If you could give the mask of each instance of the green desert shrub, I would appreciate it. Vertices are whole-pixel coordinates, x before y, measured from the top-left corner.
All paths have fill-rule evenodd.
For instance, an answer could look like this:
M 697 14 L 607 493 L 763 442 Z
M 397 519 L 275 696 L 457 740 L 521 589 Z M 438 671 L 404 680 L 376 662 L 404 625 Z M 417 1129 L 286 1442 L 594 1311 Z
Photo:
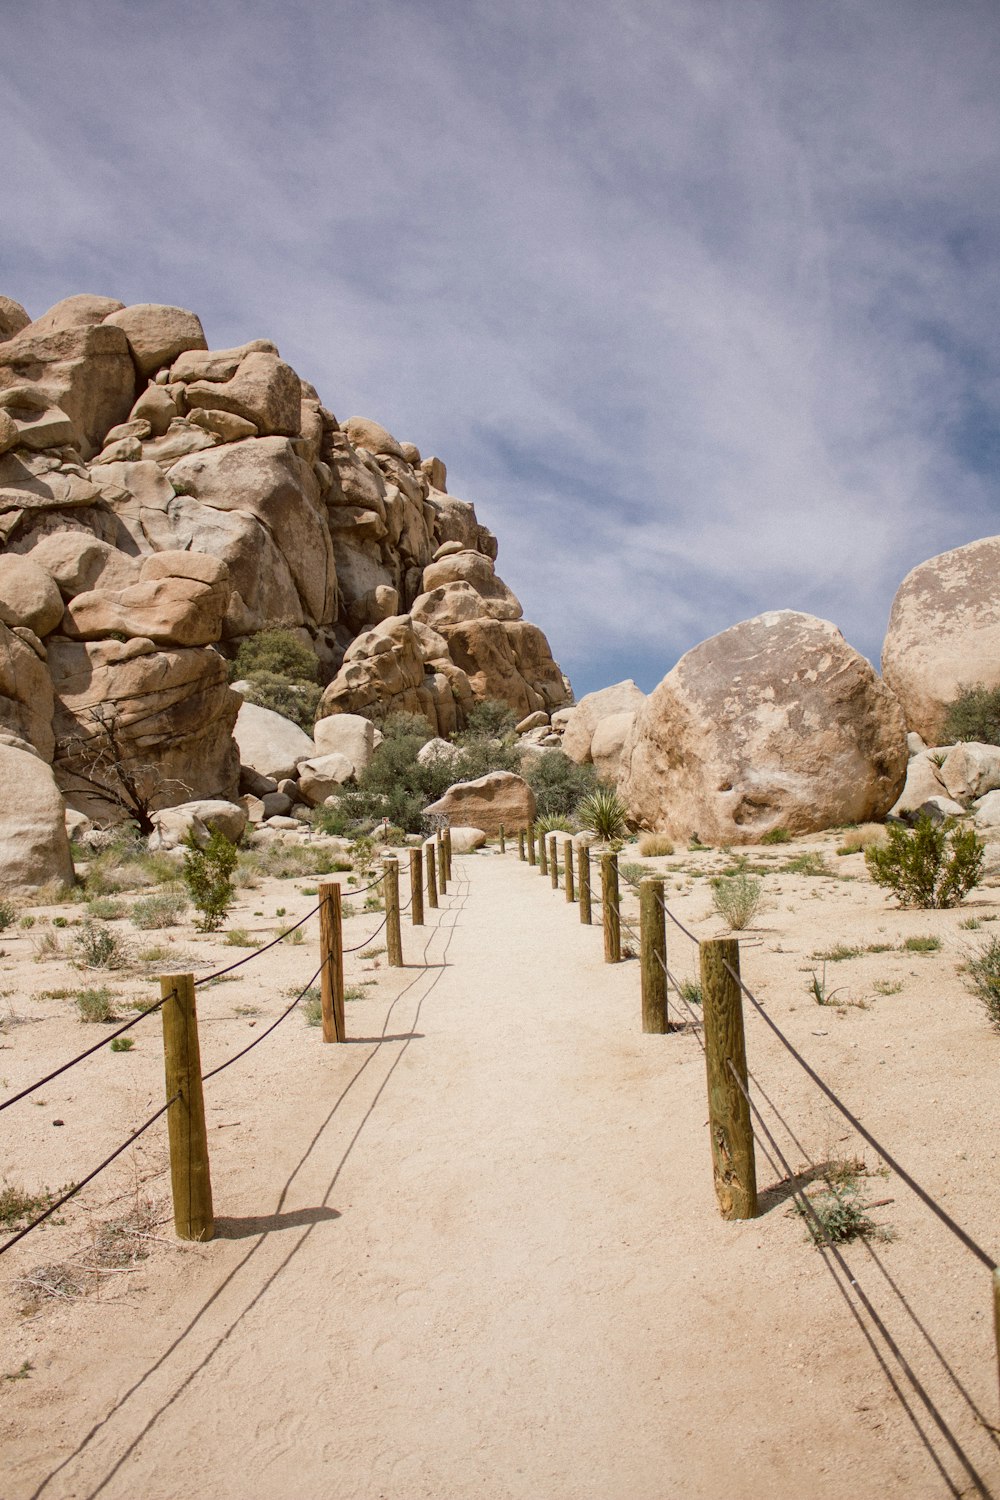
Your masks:
M 959 904 L 981 879 L 985 854 L 984 846 L 971 827 L 961 828 L 949 820 L 937 825 L 927 815 L 921 815 L 912 831 L 899 823 L 888 826 L 885 845 L 865 848 L 865 860 L 872 881 L 891 890 L 903 907 L 948 908 Z
M 552 749 L 520 771 L 535 795 L 538 816 L 559 815 L 570 817 L 578 816 L 580 806 L 600 785 L 593 765 L 578 765 L 560 750 Z
M 761 908 L 764 894 L 763 880 L 758 876 L 744 872 L 716 877 L 711 881 L 713 906 L 733 931 L 745 930 Z
M 152 930 L 176 925 L 180 922 L 187 904 L 186 898 L 179 892 L 162 892 L 141 898 L 134 903 L 131 913 L 132 924 L 141 930 Z
M 0 903 L 0 931 L 3 931 L 12 926 L 15 921 L 17 916 L 16 909 L 10 901 L 2 900 Z
M 1000 1032 L 1000 939 L 990 938 L 987 943 L 969 954 L 964 965 L 964 980 L 967 986 L 984 1004 L 990 1023 L 994 1029 Z
M 317 682 L 319 664 L 314 652 L 290 630 L 269 629 L 247 638 L 241 643 L 230 669 L 230 680 L 245 680 L 249 685 L 245 694 L 248 701 L 277 712 L 308 730 L 312 728 L 322 691 Z
M 536 817 L 534 824 L 536 834 L 548 834 L 562 832 L 570 834 L 576 831 L 573 820 L 565 814 L 549 812 Z
M 972 741 L 1000 745 L 1000 688 L 989 688 L 984 683 L 961 689 L 958 696 L 947 709 L 942 736 L 943 742 L 949 744 L 959 741 Z
M 83 922 L 74 942 L 74 948 L 79 963 L 87 967 L 114 969 L 127 967 L 132 959 L 131 951 L 122 936 L 100 922 L 88 917 Z
M 223 923 L 235 899 L 235 885 L 233 877 L 239 858 L 239 850 L 220 832 L 214 829 L 205 848 L 200 848 L 191 833 L 186 836 L 182 873 L 189 895 L 199 914 L 195 924 L 199 931 L 215 932 Z
M 760 842 L 763 845 L 772 845 L 785 844 L 791 841 L 791 833 L 787 828 L 781 827 L 777 827 L 770 830 L 761 837 Z
M 485 700 L 474 705 L 467 713 L 465 735 L 482 738 L 501 738 L 512 735 L 518 721 L 517 715 L 505 702 L 494 700 Z
M 82 990 L 76 997 L 76 1005 L 80 1020 L 87 1023 L 109 1023 L 120 1020 L 111 991 L 106 987 Z

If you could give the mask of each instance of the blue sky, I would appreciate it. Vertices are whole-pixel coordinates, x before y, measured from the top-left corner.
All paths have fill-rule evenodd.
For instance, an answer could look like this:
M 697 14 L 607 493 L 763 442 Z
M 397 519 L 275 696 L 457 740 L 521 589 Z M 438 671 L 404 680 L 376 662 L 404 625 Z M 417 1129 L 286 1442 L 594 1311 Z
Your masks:
M 994 0 L 530 0 L 333 0 L 309 4 L 206 0 L 196 8 L 104 0 L 0 0 L 0 73 L 5 109 L 0 288 L 37 315 L 63 296 L 82 290 L 194 308 L 215 347 L 268 336 L 338 416 L 369 415 L 448 463 L 450 490 L 470 500 L 501 540 L 499 566 L 581 692 L 630 675 L 648 690 L 696 642 L 766 608 L 800 608 L 833 620 L 876 663 L 894 590 L 910 567 L 939 551 L 1000 530 L 1000 9 Z

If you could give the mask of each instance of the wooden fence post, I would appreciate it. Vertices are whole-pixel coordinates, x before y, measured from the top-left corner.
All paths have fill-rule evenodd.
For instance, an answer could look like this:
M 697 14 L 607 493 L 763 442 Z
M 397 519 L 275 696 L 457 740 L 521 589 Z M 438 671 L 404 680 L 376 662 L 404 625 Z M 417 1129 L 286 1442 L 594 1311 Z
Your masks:
M 525 836 L 523 828 L 518 828 L 518 854 L 519 860 L 523 862 L 526 858 L 525 851 Z
M 644 1033 L 665 1034 L 668 1030 L 666 958 L 666 921 L 663 903 L 664 881 L 657 878 L 647 878 L 640 881 L 640 919 L 642 1028 Z
M 998 1372 L 1000 1372 L 1000 1266 L 995 1266 L 993 1272 L 994 1320 L 998 1363 Z
M 749 1107 L 745 1093 L 747 1082 L 744 1028 L 741 991 L 734 975 L 739 975 L 739 943 L 734 938 L 700 942 L 700 965 L 704 1035 L 715 1187 L 721 1214 L 726 1219 L 749 1219 L 757 1216 L 757 1199 L 754 1146 Z
M 448 879 L 447 856 L 443 840 L 439 834 L 436 849 L 439 893 L 446 896 Z
M 563 846 L 564 852 L 565 887 L 566 899 L 569 904 L 575 901 L 574 859 L 573 850 L 573 844 L 571 839 L 566 839 Z
M 578 856 L 579 890 L 579 907 L 581 924 L 592 925 L 590 874 L 590 858 L 588 846 L 584 844 L 579 847 Z
M 403 963 L 400 917 L 399 888 L 399 867 L 397 858 L 389 858 L 384 861 L 384 870 L 383 885 L 386 914 L 387 960 L 389 966 L 402 967 Z
M 621 961 L 622 956 L 621 943 L 620 904 L 617 855 L 613 853 L 604 853 L 601 860 L 603 921 L 604 945 L 604 958 L 606 963 L 616 963 Z
M 410 853 L 411 922 L 412 926 L 424 926 L 423 876 L 423 861 L 422 848 L 411 848 Z
M 506 853 L 505 831 L 503 823 L 499 825 L 499 846 L 501 855 Z
M 553 889 L 558 889 L 559 879 L 557 836 L 554 833 L 551 837 L 551 844 L 549 857 L 550 861 L 551 884 Z
M 444 843 L 446 863 L 446 870 L 447 878 L 449 882 L 453 879 L 452 858 L 453 853 L 452 845 L 451 829 L 449 825 L 444 831 Z
M 538 846 L 538 856 L 539 872 L 543 877 L 549 874 L 546 838 L 544 833 L 540 833 L 537 840 Z
M 535 866 L 536 862 L 535 831 L 534 823 L 528 825 L 527 834 L 527 855 L 529 866 Z
M 425 847 L 427 856 L 426 863 L 427 897 L 429 909 L 438 909 L 438 895 L 436 869 L 436 852 L 434 843 L 432 839 Z
M 321 972 L 321 1001 L 322 1039 L 324 1043 L 344 1042 L 346 1038 L 345 1030 L 342 919 L 342 895 L 339 882 L 324 882 L 319 885 L 320 911 L 320 947 L 323 964 Z
M 161 976 L 162 1016 L 165 1066 L 166 1097 L 173 1100 L 167 1111 L 171 1181 L 175 1229 L 178 1238 L 206 1242 L 214 1237 L 214 1220 L 203 1094 L 194 980 L 191 974 Z

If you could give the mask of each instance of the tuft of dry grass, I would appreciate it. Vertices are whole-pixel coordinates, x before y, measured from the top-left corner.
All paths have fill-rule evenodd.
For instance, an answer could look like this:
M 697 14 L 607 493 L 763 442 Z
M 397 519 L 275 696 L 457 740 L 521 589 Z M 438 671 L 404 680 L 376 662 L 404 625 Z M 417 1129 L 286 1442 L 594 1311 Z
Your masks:
M 640 855 L 649 858 L 673 855 L 675 851 L 673 843 L 667 835 L 655 832 L 646 834 L 640 837 L 638 846 Z
M 873 823 L 866 823 L 846 831 L 843 839 L 836 852 L 842 856 L 860 852 L 872 847 L 880 847 L 886 843 L 886 833 L 884 825 Z

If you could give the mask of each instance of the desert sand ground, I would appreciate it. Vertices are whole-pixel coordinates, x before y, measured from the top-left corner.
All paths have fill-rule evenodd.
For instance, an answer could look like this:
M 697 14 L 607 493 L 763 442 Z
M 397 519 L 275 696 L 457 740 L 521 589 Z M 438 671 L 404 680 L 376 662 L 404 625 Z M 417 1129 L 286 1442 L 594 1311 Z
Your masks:
M 849 1264 L 968 1457 L 971 1475 L 910 1392 L 906 1412 L 809 1238 L 786 1184 L 758 1157 L 760 1218 L 726 1223 L 716 1211 L 708 1144 L 705 1076 L 697 1028 L 646 1037 L 640 1030 L 638 962 L 602 963 L 601 933 L 515 853 L 456 857 L 454 883 L 423 929 L 403 923 L 406 968 L 387 968 L 381 937 L 347 959 L 349 1043 L 327 1046 L 296 1010 L 257 1048 L 206 1086 L 217 1237 L 194 1245 L 172 1238 L 165 1131 L 161 1120 L 59 1215 L 0 1259 L 0 1496 L 168 1500 L 197 1491 L 216 1500 L 853 1500 L 1000 1493 L 997 1380 L 989 1275 L 878 1162 L 753 1014 L 746 1019 L 750 1069 L 794 1133 L 776 1135 L 797 1171 L 809 1162 L 864 1160 L 872 1215 L 894 1237 L 845 1247 Z M 903 912 L 866 878 L 861 854 L 838 857 L 836 835 L 750 853 L 767 875 L 768 907 L 741 938 L 742 974 L 787 1036 L 979 1243 L 996 1253 L 1000 1040 L 958 974 L 964 952 L 1000 928 L 997 845 L 986 885 L 949 912 Z M 159 1020 L 138 1024 L 129 1053 L 103 1049 L 2 1116 L 4 1174 L 10 1183 L 54 1189 L 81 1176 L 164 1101 Z M 37 961 L 37 926 L 3 933 L 0 1102 L 95 1038 L 71 998 L 83 987 L 106 983 L 124 1000 L 158 994 L 154 973 L 191 968 L 198 975 L 244 954 L 184 927 L 145 934 L 114 924 L 161 955 L 118 974 L 81 972 L 64 955 Z M 282 944 L 199 992 L 202 1057 L 207 1070 L 253 1039 L 305 983 L 319 962 L 316 918 L 299 945 Z M 721 936 L 706 876 L 729 863 L 722 853 L 681 851 L 645 864 L 665 876 L 672 908 L 698 937 Z M 269 936 L 315 905 L 315 879 L 268 880 L 244 893 L 228 924 Z M 696 974 L 696 948 L 672 928 L 669 964 L 682 978 Z M 109 1265 L 107 1221 L 142 1229 Z M 810 992 L 824 959 L 841 947 L 882 950 L 826 960 L 827 1006 Z M 963 1384 L 958 1390 L 895 1293 L 894 1283 Z M 379 914 L 360 911 L 346 923 L 345 944 L 360 944 Z M 782 869 L 815 851 L 827 874 Z M 935 935 L 941 948 L 909 952 L 905 938 Z

